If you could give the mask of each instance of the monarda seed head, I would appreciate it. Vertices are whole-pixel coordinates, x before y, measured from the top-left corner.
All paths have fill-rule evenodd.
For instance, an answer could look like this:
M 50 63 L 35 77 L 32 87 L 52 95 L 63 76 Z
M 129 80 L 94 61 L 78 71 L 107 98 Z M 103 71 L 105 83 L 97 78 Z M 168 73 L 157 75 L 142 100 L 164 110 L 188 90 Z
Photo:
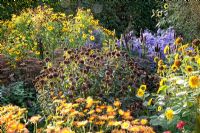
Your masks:
M 44 53 L 47 55 L 49 55 L 49 52 L 47 51 Z
M 64 48 L 64 51 L 67 51 L 67 48 Z
M 96 58 L 97 56 L 98 55 L 94 54 L 93 53 L 92 58 Z
M 73 52 L 70 50 L 67 51 L 69 55 L 70 54 Z
M 53 71 L 53 68 L 48 68 L 48 71 L 51 72 Z
M 48 68 L 45 66 L 42 68 L 45 70 Z
M 49 74 L 47 77 L 50 79 L 54 78 L 53 77 L 53 74 Z
M 53 87 L 54 86 L 54 82 L 50 82 L 50 86 Z
M 94 59 L 99 60 L 100 60 L 100 57 L 98 56 Z
M 42 78 L 42 80 L 40 80 L 40 84 L 43 85 L 45 84 L 45 82 Z
M 56 72 L 54 73 L 53 74 L 54 79 L 55 78 L 58 77 L 58 73 Z
M 84 61 L 82 60 L 79 61 L 80 64 L 84 64 Z
M 120 57 L 121 55 L 118 51 L 116 54 L 117 57 Z
M 65 65 L 66 63 L 66 65 L 70 63 L 70 61 L 69 60 L 65 60 L 64 63 Z
M 199 46 L 200 44 L 200 39 L 194 39 L 192 42 L 193 45 L 195 46 Z
M 45 57 L 45 62 L 49 62 L 50 60 L 51 59 L 47 57 L 46 59 Z
M 114 51 L 111 53 L 113 57 L 115 55 L 115 51 Z

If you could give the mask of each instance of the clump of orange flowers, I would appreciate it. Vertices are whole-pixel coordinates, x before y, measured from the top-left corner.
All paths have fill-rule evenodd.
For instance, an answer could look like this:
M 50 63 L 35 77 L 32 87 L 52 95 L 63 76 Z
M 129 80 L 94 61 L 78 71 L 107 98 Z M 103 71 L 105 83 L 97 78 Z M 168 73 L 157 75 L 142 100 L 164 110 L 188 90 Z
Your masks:
M 126 111 L 121 109 L 121 103 L 119 99 L 117 99 L 110 105 L 102 102 L 98 100 L 94 100 L 91 96 L 86 98 L 79 98 L 72 102 L 68 102 L 62 99 L 55 99 L 52 104 L 54 105 L 55 111 L 45 118 L 46 123 L 43 127 L 37 128 L 37 125 L 43 117 L 39 115 L 33 116 L 28 120 L 26 119 L 25 115 L 28 111 L 26 109 L 11 105 L 0 107 L 0 122 L 1 132 L 17 133 L 20 132 L 27 133 L 30 131 L 25 127 L 30 124 L 34 124 L 34 132 L 40 133 L 44 131 L 48 133 L 56 132 L 63 133 L 74 133 L 78 131 L 85 132 L 115 132 L 120 131 L 127 132 L 127 131 L 131 132 L 135 132 L 154 133 L 153 129 L 147 125 L 149 120 L 145 119 L 133 119 L 130 111 L 128 110 Z
M 25 118 L 25 113 L 28 111 L 24 108 L 20 108 L 16 106 L 8 105 L 6 106 L 4 106 L 0 107 L 0 130 L 1 128 L 0 132 L 4 132 L 13 133 L 22 132 L 26 133 L 29 132 L 27 128 L 26 127 L 25 123 L 22 123 L 21 120 Z
M 52 119 L 53 123 L 59 123 L 59 121 L 64 121 L 61 125 L 61 126 L 67 123 L 65 122 L 68 121 L 68 125 L 71 125 L 72 129 L 75 131 L 81 128 L 85 130 L 86 131 L 92 132 L 100 130 L 101 128 L 99 127 L 103 127 L 102 129 L 105 129 L 105 131 L 111 130 L 116 131 L 116 128 L 121 129 L 127 131 L 149 131 L 149 133 L 154 132 L 153 129 L 145 125 L 149 122 L 145 119 L 139 120 L 140 119 L 134 120 L 133 118 L 130 111 L 128 110 L 126 111 L 121 109 L 121 103 L 119 99 L 116 99 L 113 104 L 114 105 L 107 105 L 99 100 L 95 100 L 91 97 L 90 97 L 85 98 L 87 99 L 81 98 L 76 99 L 74 103 L 68 103 L 64 100 L 54 100 L 54 104 L 56 105 L 56 111 L 55 109 L 56 114 L 54 114 L 54 116 L 59 119 L 53 119 L 53 116 Z

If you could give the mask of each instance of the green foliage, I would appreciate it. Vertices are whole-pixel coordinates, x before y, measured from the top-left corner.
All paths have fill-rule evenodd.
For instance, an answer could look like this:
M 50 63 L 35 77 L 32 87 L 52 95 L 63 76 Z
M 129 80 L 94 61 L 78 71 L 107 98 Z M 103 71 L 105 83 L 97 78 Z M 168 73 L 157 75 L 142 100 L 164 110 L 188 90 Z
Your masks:
M 15 14 L 20 12 L 23 9 L 29 7 L 35 7 L 39 5 L 46 4 L 50 5 L 56 11 L 63 12 L 69 14 L 75 14 L 78 8 L 82 7 L 92 9 L 92 13 L 93 12 L 96 19 L 100 20 L 101 24 L 105 27 L 109 29 L 114 30 L 115 29 L 118 36 L 126 31 L 130 31 L 133 27 L 139 34 L 140 29 L 143 28 L 143 29 L 147 28 L 151 30 L 154 30 L 156 23 L 155 18 L 151 18 L 152 13 L 152 9 L 157 9 L 160 2 L 161 1 L 155 0 L 137 0 L 133 1 L 127 0 L 113 0 L 115 1 L 105 0 L 98 1 L 94 0 L 38 0 L 34 1 L 28 0 L 9 2 L 2 0 L 4 1 L 0 2 L 1 6 L 0 11 L 2 10 L 4 12 L 0 15 L 0 19 L 10 18 L 11 14 Z
M 36 103 L 36 93 L 34 88 L 30 88 L 26 87 L 25 86 L 23 82 L 14 82 L 16 83 L 12 83 L 7 86 L 0 86 L 0 105 L 11 104 L 16 105 L 21 107 L 25 107 L 29 109 L 29 115 L 33 115 L 34 114 L 38 111 L 38 107 L 35 106 L 39 106 Z
M 184 40 L 191 40 L 200 37 L 200 17 L 199 19 L 200 13 L 200 1 L 194 0 L 192 0 L 188 2 L 184 1 L 168 1 L 169 8 L 166 10 L 163 9 L 162 11 L 163 17 L 160 17 L 160 19 L 158 25 L 158 26 L 163 27 L 165 28 L 169 26 L 173 26 L 175 29 L 177 33 L 183 35 L 186 39 Z

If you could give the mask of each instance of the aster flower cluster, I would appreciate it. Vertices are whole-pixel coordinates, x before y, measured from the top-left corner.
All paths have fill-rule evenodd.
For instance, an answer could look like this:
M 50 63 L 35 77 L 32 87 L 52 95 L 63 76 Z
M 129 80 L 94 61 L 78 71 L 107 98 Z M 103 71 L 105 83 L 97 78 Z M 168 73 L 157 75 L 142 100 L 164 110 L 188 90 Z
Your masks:
M 166 30 L 158 29 L 157 33 L 154 34 L 152 33 L 148 30 L 146 30 L 142 33 L 141 34 L 139 38 L 135 36 L 133 32 L 131 32 L 122 37 L 121 39 L 117 41 L 118 46 L 121 46 L 126 48 L 131 51 L 131 52 L 140 56 L 140 57 L 144 56 L 149 58 L 152 59 L 156 56 L 158 56 L 158 55 L 162 58 L 164 58 L 164 49 L 166 45 L 168 45 L 172 46 L 173 43 L 174 45 L 175 37 L 175 32 L 173 28 L 171 27 L 170 27 Z

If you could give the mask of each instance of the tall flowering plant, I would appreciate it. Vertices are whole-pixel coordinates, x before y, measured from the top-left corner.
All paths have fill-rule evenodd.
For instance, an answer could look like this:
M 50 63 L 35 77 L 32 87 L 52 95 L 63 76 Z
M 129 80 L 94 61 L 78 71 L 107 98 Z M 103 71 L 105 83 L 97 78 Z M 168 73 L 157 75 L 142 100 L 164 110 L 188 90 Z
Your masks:
M 159 125 L 163 127 L 163 129 L 172 131 L 173 132 L 181 131 L 182 132 L 187 132 L 195 130 L 195 126 L 196 120 L 199 121 L 199 112 L 200 80 L 200 75 L 199 77 L 200 69 L 200 58 L 198 46 L 200 41 L 196 40 L 191 43 L 183 44 L 181 39 L 177 38 L 174 44 L 175 44 L 176 50 L 175 48 L 176 53 L 170 53 L 169 51 L 170 49 L 165 48 L 165 52 L 166 60 L 157 60 L 158 69 L 157 71 L 160 75 L 161 79 L 157 93 L 155 94 L 152 93 L 152 96 L 150 100 L 145 102 L 152 110 L 153 107 L 157 111 L 156 115 L 152 116 L 150 123 L 155 126 Z M 152 100 L 154 104 L 150 104 Z M 199 122 L 196 123 L 199 124 Z
M 106 29 L 99 24 L 98 20 L 95 20 L 92 14 L 90 9 L 86 10 L 80 9 L 79 8 L 76 15 L 70 15 L 66 16 L 64 13 L 56 12 L 58 13 L 53 12 L 53 9 L 46 6 L 40 6 L 34 9 L 27 9 L 21 12 L 20 15 L 13 15 L 11 20 L 5 21 L 0 21 L 0 53 L 4 54 L 12 60 L 18 61 L 25 58 L 35 57 L 38 58 L 45 58 L 45 51 L 48 51 L 53 59 L 56 54 L 56 50 L 60 48 L 67 47 L 72 48 L 70 47 L 76 48 L 85 45 L 97 45 L 100 47 L 107 46 L 107 42 L 111 42 L 114 40 L 115 32 L 110 30 Z

